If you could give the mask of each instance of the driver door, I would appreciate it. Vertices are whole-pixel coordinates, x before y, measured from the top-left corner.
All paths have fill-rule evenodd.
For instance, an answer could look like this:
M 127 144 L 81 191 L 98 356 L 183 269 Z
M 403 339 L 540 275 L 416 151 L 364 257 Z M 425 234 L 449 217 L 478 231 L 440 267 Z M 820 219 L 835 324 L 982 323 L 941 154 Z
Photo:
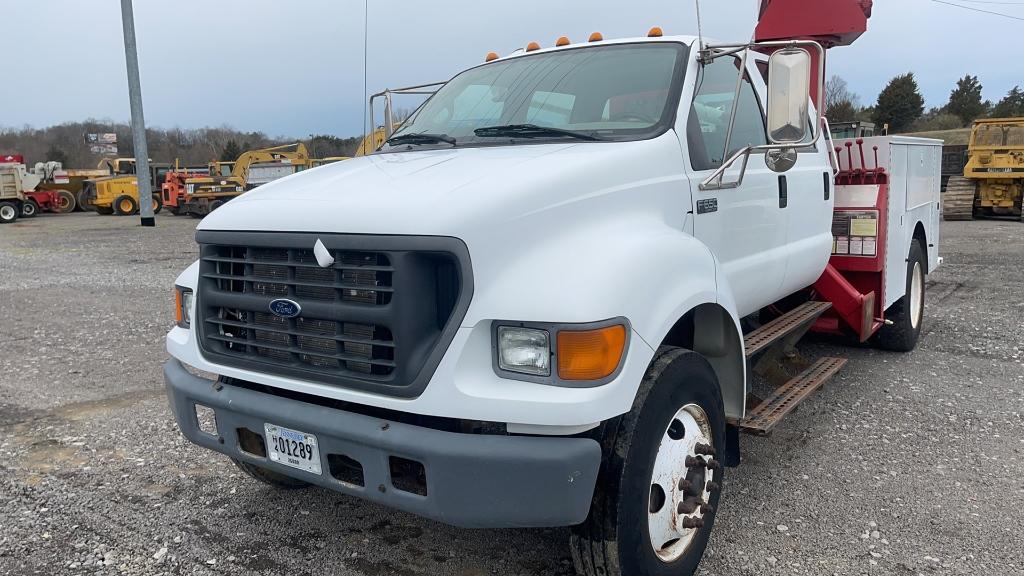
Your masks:
M 709 176 L 734 152 L 748 145 L 761 145 L 767 142 L 763 105 L 747 71 L 743 77 L 729 151 L 725 149 L 731 111 L 736 95 L 736 84 L 740 71 L 740 58 L 726 56 L 718 58 L 698 71 L 697 85 L 686 123 L 686 142 L 691 168 L 691 189 L 694 200 L 694 235 L 714 253 L 731 287 L 739 314 L 747 316 L 774 301 L 784 281 L 787 263 L 787 218 L 785 180 L 767 168 L 763 154 L 751 154 L 742 184 L 734 188 L 700 190 L 700 183 Z M 739 173 L 739 161 L 724 174 L 724 182 L 734 181 Z

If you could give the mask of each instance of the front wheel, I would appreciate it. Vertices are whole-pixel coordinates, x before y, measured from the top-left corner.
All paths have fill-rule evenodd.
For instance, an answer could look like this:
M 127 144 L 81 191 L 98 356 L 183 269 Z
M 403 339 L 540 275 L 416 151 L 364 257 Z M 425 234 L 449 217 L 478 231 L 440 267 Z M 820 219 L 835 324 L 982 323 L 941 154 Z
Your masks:
M 662 347 L 655 356 L 640 387 L 632 411 L 602 426 L 602 445 L 604 456 L 588 520 L 573 529 L 571 538 L 573 559 L 578 572 L 587 576 L 626 576 L 630 575 L 679 576 L 692 574 L 699 564 L 708 543 L 721 493 L 723 467 L 714 455 L 725 450 L 725 415 L 718 381 L 709 363 L 700 355 L 682 348 Z
M 123 216 L 135 214 L 138 210 L 138 204 L 135 199 L 128 195 L 121 195 L 116 198 L 113 203 L 113 207 L 114 213 L 120 216 Z
M 892 323 L 880 328 L 875 341 L 878 347 L 891 351 L 908 352 L 915 348 L 920 335 L 923 322 L 925 296 L 926 256 L 919 240 L 912 241 L 907 260 L 907 275 L 904 296 L 891 305 L 886 312 L 886 319 Z

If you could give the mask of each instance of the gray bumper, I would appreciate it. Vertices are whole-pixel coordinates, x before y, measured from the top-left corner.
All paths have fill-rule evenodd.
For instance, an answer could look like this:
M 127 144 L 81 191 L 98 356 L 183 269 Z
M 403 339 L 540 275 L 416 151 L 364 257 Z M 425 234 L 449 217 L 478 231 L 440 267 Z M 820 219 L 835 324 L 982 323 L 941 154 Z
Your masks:
M 601 457 L 599 443 L 586 438 L 508 436 L 453 433 L 384 420 L 227 385 L 214 387 L 214 382 L 188 373 L 176 359 L 166 362 L 164 372 L 169 401 L 182 433 L 192 442 L 235 458 L 317 485 L 457 526 L 478 528 L 567 526 L 580 523 L 587 517 Z M 323 472 L 319 477 L 240 450 L 237 429 L 246 428 L 261 435 L 267 422 L 317 435 Z M 426 497 L 394 488 L 390 478 L 389 456 L 422 462 L 426 479 Z M 328 460 L 330 454 L 346 455 L 362 464 L 364 484 L 361 488 L 331 477 Z M 199 431 L 195 410 L 196 403 L 214 409 L 219 437 Z

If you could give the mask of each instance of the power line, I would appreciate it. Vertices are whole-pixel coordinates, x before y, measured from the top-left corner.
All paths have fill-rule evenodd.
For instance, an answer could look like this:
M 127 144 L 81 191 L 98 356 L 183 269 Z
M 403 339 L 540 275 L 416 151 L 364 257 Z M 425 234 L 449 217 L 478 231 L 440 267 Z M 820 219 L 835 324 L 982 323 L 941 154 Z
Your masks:
M 959 2 L 975 4 L 1005 5 L 1016 6 L 1024 6 L 1024 2 L 1016 1 L 1004 1 L 982 0 L 958 0 Z
M 1020 17 L 1001 13 L 982 9 L 963 5 L 943 0 L 931 0 L 929 1 L 963 9 L 998 16 L 1009 19 L 1024 21 L 1024 17 Z

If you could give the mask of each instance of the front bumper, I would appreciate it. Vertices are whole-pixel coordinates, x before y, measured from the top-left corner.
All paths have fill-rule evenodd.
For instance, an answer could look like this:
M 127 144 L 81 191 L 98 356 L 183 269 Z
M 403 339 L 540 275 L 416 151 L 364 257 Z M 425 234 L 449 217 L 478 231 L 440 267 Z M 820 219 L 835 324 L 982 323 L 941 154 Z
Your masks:
M 477 528 L 566 526 L 580 523 L 587 517 L 602 455 L 596 440 L 585 438 L 509 436 L 454 433 L 384 420 L 214 382 L 191 374 L 174 358 L 165 364 L 164 373 L 169 402 L 182 433 L 192 442 L 243 461 L 324 487 L 456 526 Z M 267 422 L 317 435 L 323 472 L 320 476 L 288 467 L 241 450 L 238 431 L 245 428 L 261 435 Z M 426 481 L 426 496 L 397 489 L 391 479 L 389 459 L 393 456 L 422 463 Z M 345 483 L 331 476 L 328 455 L 344 455 L 362 464 L 363 487 Z M 218 436 L 201 432 L 195 411 L 196 403 L 215 410 Z

